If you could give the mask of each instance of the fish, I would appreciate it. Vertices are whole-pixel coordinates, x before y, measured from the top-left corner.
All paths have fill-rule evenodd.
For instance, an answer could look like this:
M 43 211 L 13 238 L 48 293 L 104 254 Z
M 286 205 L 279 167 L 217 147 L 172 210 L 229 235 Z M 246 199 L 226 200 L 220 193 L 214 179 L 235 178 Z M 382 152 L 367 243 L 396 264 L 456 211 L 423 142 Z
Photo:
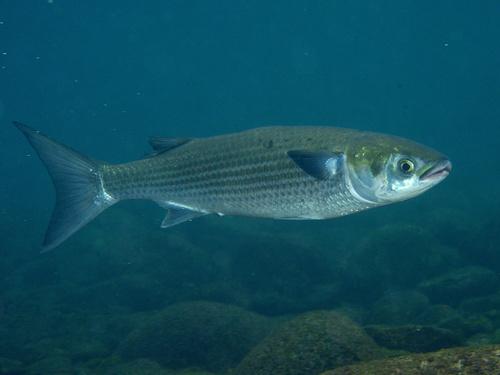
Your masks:
M 42 252 L 56 247 L 106 209 L 122 200 L 143 199 L 154 201 L 167 211 L 160 227 L 167 228 L 210 214 L 249 216 L 275 219 L 312 220 L 335 218 L 409 199 L 417 196 L 444 180 L 453 168 L 450 160 L 442 153 L 413 141 L 392 135 L 353 129 L 323 126 L 271 126 L 204 138 L 151 137 L 149 141 L 153 152 L 142 159 L 120 164 L 111 164 L 90 158 L 54 140 L 25 124 L 14 122 L 35 150 L 51 176 L 56 192 L 55 206 L 42 245 Z

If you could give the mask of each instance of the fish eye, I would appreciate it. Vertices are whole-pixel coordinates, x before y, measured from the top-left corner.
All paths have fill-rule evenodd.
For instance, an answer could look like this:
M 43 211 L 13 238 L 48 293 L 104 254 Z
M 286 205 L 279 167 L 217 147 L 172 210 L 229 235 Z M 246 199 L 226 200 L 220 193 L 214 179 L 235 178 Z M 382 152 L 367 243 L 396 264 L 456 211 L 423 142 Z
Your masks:
M 413 173 L 415 167 L 414 166 L 414 162 L 408 159 L 401 159 L 398 164 L 399 166 L 400 171 L 401 171 L 406 174 L 409 174 Z

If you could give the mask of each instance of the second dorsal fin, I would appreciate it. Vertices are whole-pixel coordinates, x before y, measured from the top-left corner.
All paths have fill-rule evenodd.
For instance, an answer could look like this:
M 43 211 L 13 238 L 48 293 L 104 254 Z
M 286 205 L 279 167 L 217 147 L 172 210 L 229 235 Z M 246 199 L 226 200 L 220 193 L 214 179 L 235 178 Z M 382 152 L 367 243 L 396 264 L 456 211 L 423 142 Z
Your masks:
M 159 137 L 150 137 L 149 143 L 154 150 L 156 154 L 162 153 L 173 149 L 183 145 L 190 141 L 190 138 L 181 138 Z

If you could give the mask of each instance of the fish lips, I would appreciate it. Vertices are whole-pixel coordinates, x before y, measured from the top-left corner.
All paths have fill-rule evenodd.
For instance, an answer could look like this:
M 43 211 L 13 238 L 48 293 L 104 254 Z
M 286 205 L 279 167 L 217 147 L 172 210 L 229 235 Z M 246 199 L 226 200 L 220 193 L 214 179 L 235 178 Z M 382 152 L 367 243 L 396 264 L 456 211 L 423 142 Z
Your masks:
M 432 181 L 441 180 L 447 177 L 451 171 L 452 167 L 451 163 L 448 159 L 444 159 L 437 162 L 423 173 L 420 177 L 420 181 Z

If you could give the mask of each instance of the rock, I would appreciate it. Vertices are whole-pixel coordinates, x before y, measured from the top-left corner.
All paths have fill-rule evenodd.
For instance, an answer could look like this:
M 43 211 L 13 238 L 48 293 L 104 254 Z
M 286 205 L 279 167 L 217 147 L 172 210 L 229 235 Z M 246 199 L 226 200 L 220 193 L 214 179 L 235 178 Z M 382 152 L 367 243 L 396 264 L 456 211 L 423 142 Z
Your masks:
M 429 307 L 429 301 L 427 297 L 421 293 L 414 291 L 402 291 L 398 292 L 392 292 L 386 294 L 373 305 L 369 319 L 369 322 L 377 324 L 404 324 L 412 322 Z
M 416 324 L 425 325 L 432 325 L 452 331 L 463 338 L 482 332 L 488 332 L 493 329 L 493 325 L 489 318 L 485 314 L 481 315 L 477 314 L 466 314 L 462 311 L 458 311 L 447 305 L 433 305 L 418 317 L 415 321 Z
M 197 369 L 182 369 L 184 370 L 179 370 L 181 371 L 171 373 L 170 375 L 215 375 L 215 374 L 201 370 Z
M 491 215 L 494 217 L 490 221 L 482 224 L 480 229 L 467 245 L 463 247 L 463 251 L 473 263 L 483 265 L 497 272 L 500 272 L 500 257 L 499 253 L 500 245 L 500 236 L 497 234 L 500 233 L 500 217 L 497 215 Z M 492 212 L 497 212 L 498 208 L 490 210 Z M 474 220 L 468 220 L 468 222 L 474 222 Z
M 181 303 L 169 307 L 162 311 L 156 316 L 148 320 L 129 334 L 119 351 L 123 358 L 148 358 L 156 361 L 161 365 L 172 368 L 181 368 L 189 366 L 195 366 L 212 371 L 217 371 L 226 369 L 237 364 L 249 350 L 268 334 L 272 326 L 271 321 L 267 318 L 234 306 L 201 301 Z
M 428 226 L 434 235 L 441 243 L 460 249 L 467 247 L 474 249 L 474 254 L 478 250 L 476 245 L 471 242 L 475 239 L 473 235 L 481 225 L 474 220 L 470 220 L 470 211 L 472 208 L 463 209 L 465 208 L 451 207 L 446 208 L 440 207 L 429 212 L 428 219 Z M 474 256 L 474 260 L 478 259 Z
M 110 354 L 109 349 L 101 342 L 97 340 L 88 339 L 71 343 L 71 359 L 76 362 L 83 362 L 92 359 L 98 358 L 102 358 Z
M 372 339 L 357 325 L 351 320 L 345 316 L 333 311 L 317 311 L 301 315 L 283 324 L 251 351 L 243 360 L 234 373 L 240 375 L 300 375 L 304 374 L 313 375 L 318 374 L 326 369 L 373 358 L 378 353 L 379 349 Z
M 341 291 L 341 283 L 332 283 L 314 285 L 307 294 L 304 299 L 304 304 L 308 307 L 307 311 L 325 309 L 337 304 L 341 297 L 340 295 Z
M 398 326 L 371 325 L 364 327 L 366 332 L 374 339 L 376 343 L 389 349 L 405 350 L 411 352 L 428 352 L 450 347 L 459 346 L 461 342 L 460 338 L 450 330 L 429 326 L 408 325 Z
M 495 331 L 490 333 L 480 333 L 471 337 L 467 340 L 467 345 L 479 345 L 496 344 L 500 344 L 500 328 Z
M 467 312 L 472 313 L 483 313 L 489 311 L 494 311 L 496 310 L 500 311 L 500 292 L 486 296 L 473 298 L 463 301 L 460 305 L 460 309 Z
M 415 323 L 422 325 L 437 325 L 444 324 L 447 322 L 462 318 L 459 312 L 453 308 L 448 305 L 442 304 L 438 304 L 436 305 L 432 305 L 416 318 Z
M 232 234 L 240 237 L 238 241 L 237 252 L 231 264 L 231 278 L 245 289 L 254 291 L 249 305 L 252 310 L 264 315 L 273 316 L 298 313 L 314 309 L 320 304 L 324 304 L 334 299 L 337 292 L 337 285 L 330 285 L 329 289 L 321 289 L 332 281 L 331 263 L 325 261 L 324 246 L 317 246 L 308 241 L 292 240 L 290 232 L 285 235 L 277 231 L 263 234 L 255 237 L 253 233 L 248 233 L 241 237 L 241 232 L 237 231 Z
M 189 368 L 178 370 L 168 369 L 163 367 L 156 362 L 151 360 L 142 358 L 143 359 L 137 359 L 129 362 L 116 364 L 110 367 L 104 368 L 97 370 L 90 370 L 90 372 L 84 372 L 81 374 L 91 374 L 120 375 L 214 375 L 216 374 L 193 368 Z
M 118 375 L 213 375 L 215 374 L 193 368 L 189 368 L 178 370 L 166 369 L 156 362 L 148 359 L 141 358 L 129 362 L 121 363 L 117 363 L 110 366 L 105 366 L 98 369 L 93 369 L 88 372 L 84 370 L 83 374 L 95 374 Z
M 55 354 L 44 358 L 34 363 L 29 367 L 27 371 L 27 375 L 44 375 L 48 374 L 55 375 L 73 375 L 75 371 L 72 365 L 70 358 L 61 354 Z
M 413 354 L 399 357 L 377 360 L 359 364 L 338 368 L 323 373 L 322 375 L 435 375 L 496 375 L 500 374 L 500 345 L 493 346 L 470 347 L 446 349 L 431 353 L 419 354 Z
M 422 282 L 419 286 L 419 290 L 428 296 L 431 301 L 438 303 L 445 303 L 455 305 L 468 298 L 483 296 L 492 292 L 496 291 L 499 285 L 499 279 L 495 272 L 483 267 L 473 266 L 468 266 L 448 272 L 445 274 Z
M 13 375 L 22 374 L 23 372 L 23 366 L 22 362 L 8 358 L 0 357 L 0 375 Z
M 463 331 L 465 336 L 469 336 L 478 333 L 484 332 L 488 332 L 493 331 L 494 327 L 490 319 L 483 315 L 472 315 L 467 317 L 460 322 L 455 322 L 461 324 L 461 328 Z M 446 324 L 440 325 L 444 328 L 448 328 L 453 329 L 456 327 L 453 321 Z
M 174 373 L 171 373 L 171 375 L 216 375 L 202 370 L 196 369 L 184 369 Z
M 495 344 L 498 343 L 491 340 L 491 335 L 484 333 L 479 333 L 468 338 L 465 343 L 468 346 L 482 346 L 491 344 Z
M 253 296 L 250 306 L 250 309 L 264 315 L 271 316 L 277 316 L 300 312 L 305 308 L 300 299 L 287 296 L 281 293 L 273 292 L 262 292 Z
M 86 286 L 74 291 L 65 298 L 64 302 L 68 304 L 77 304 L 81 301 L 85 301 L 87 308 L 95 309 L 97 312 L 104 305 L 110 305 L 125 307 L 133 311 L 141 311 L 159 308 L 162 304 L 164 298 L 162 289 L 158 287 L 158 282 L 148 275 L 135 274 L 133 275 L 125 275 L 101 282 L 96 283 Z
M 462 338 L 470 334 L 471 325 L 469 321 L 456 310 L 448 305 L 438 304 L 440 305 L 432 305 L 414 320 L 417 325 L 430 325 L 450 330 Z
M 489 321 L 491 322 L 493 327 L 500 327 L 500 310 L 491 310 L 484 313 L 484 314 Z
M 344 288 L 348 294 L 343 298 L 353 302 L 361 302 L 372 301 L 380 297 L 385 291 L 393 289 L 411 289 L 427 278 L 435 276 L 442 272 L 451 268 L 459 259 L 458 250 L 440 244 L 430 231 L 415 225 L 397 224 L 382 227 L 372 231 L 365 235 L 358 246 L 354 247 L 349 253 L 345 262 L 347 266 L 343 276 Z
M 138 359 L 133 361 L 125 363 L 118 364 L 108 369 L 104 372 L 109 375 L 173 375 L 170 371 L 161 367 L 158 363 L 151 360 L 145 359 Z
M 352 320 L 356 323 L 362 325 L 367 319 L 368 314 L 369 312 L 361 307 L 359 306 L 347 304 L 341 304 L 334 310 L 341 314 L 346 316 Z

